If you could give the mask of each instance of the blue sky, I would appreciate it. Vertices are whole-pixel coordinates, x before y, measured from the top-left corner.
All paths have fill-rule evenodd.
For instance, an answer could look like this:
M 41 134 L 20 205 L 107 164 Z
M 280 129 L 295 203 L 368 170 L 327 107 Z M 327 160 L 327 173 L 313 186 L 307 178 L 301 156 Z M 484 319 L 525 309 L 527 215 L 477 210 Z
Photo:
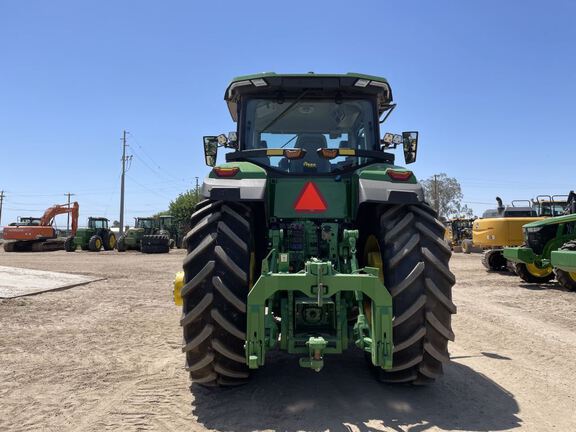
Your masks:
M 81 207 L 81 223 L 91 214 L 118 219 L 121 133 L 126 128 L 133 161 L 127 177 L 127 219 L 165 209 L 169 201 L 208 172 L 203 162 L 201 137 L 235 129 L 222 97 L 230 77 L 262 71 L 336 73 L 354 71 L 388 77 L 398 106 L 385 127 L 389 131 L 420 130 L 420 151 L 413 169 L 421 179 L 442 171 L 460 180 L 466 201 L 480 214 L 499 195 L 507 202 L 546 193 L 560 194 L 576 188 L 574 164 L 576 153 L 571 128 L 576 118 L 575 2 L 567 1 L 540 2 L 524 1 L 377 1 L 356 3 L 339 1 L 243 2 L 142 1 L 3 1 L 0 6 L 0 189 L 6 193 L 2 223 L 8 223 L 19 215 L 38 214 L 51 204 L 64 201 L 66 192 L 75 192 Z

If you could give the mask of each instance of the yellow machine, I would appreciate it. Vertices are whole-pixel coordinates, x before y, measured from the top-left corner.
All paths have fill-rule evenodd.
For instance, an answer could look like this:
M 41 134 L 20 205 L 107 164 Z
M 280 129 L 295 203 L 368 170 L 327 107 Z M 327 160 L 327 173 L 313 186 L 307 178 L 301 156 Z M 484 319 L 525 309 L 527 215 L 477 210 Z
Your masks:
M 473 224 L 476 218 L 456 218 L 445 222 L 446 228 L 444 239 L 451 248 L 453 252 L 464 252 L 468 254 L 475 250 L 473 246 L 472 235 Z
M 524 243 L 522 225 L 544 219 L 550 216 L 554 216 L 564 209 L 567 200 L 554 200 L 558 198 L 539 196 L 535 200 L 513 201 L 511 206 L 504 206 L 500 197 L 496 198 L 498 205 L 497 209 L 487 210 L 482 217 L 474 222 L 472 231 L 473 245 L 484 249 L 482 260 L 483 265 L 489 270 L 506 270 L 508 263 L 503 254 L 503 248 L 520 246 Z M 521 205 L 524 201 L 529 205 Z

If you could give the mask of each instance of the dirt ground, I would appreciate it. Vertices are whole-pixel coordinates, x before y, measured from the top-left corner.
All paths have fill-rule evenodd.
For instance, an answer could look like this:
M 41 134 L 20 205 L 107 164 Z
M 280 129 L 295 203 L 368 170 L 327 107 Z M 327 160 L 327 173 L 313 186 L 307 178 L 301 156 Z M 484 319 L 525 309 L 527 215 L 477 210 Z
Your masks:
M 8 300 L 0 300 L 0 431 L 90 431 L 119 430 L 198 431 L 209 430 L 247 432 L 254 430 L 296 431 L 415 431 L 442 430 L 499 431 L 520 428 L 531 431 L 576 431 L 576 293 L 565 292 L 557 285 L 529 285 L 510 275 L 484 272 L 479 255 L 455 254 L 451 266 L 458 280 L 453 294 L 459 311 L 454 320 L 456 339 L 450 349 L 453 360 L 440 381 L 427 388 L 387 386 L 375 382 L 365 367 L 361 353 L 353 351 L 341 357 L 328 358 L 321 374 L 299 368 L 296 358 L 276 352 L 268 358 L 267 367 L 257 373 L 248 386 L 211 392 L 195 385 L 190 390 L 181 352 L 180 310 L 172 304 L 171 280 L 182 264 L 183 250 L 161 255 L 75 252 L 8 254 L 0 251 L 0 265 L 104 276 L 108 279 L 67 290 Z

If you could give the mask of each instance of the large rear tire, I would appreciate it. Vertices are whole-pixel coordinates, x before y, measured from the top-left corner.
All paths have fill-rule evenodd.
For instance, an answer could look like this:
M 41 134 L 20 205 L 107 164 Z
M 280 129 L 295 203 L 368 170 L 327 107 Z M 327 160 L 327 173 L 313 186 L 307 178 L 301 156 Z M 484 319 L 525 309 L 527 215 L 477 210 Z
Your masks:
M 117 251 L 120 252 L 125 252 L 126 250 L 126 244 L 125 237 L 126 236 L 122 235 L 118 238 L 117 245 Z
M 555 269 L 556 277 L 557 280 L 563 288 L 572 291 L 576 291 L 576 272 L 569 272 L 559 269 Z M 559 250 L 564 251 L 576 251 L 576 240 L 565 243 L 561 248 L 560 246 Z
M 451 315 L 456 313 L 456 307 L 452 301 L 452 288 L 456 279 L 449 269 L 450 249 L 443 239 L 445 227 L 437 220 L 435 212 L 428 205 L 398 205 L 381 209 L 378 222 L 379 230 L 375 233 L 382 256 L 384 282 L 393 297 L 393 339 L 394 343 L 393 368 L 389 370 L 377 369 L 379 377 L 384 382 L 399 383 L 428 384 L 443 374 L 443 364 L 449 361 L 448 340 L 455 340 L 451 327 Z
M 76 249 L 75 239 L 74 236 L 67 237 L 64 243 L 64 247 L 65 251 L 70 252 L 74 252 Z
M 103 244 L 105 251 L 114 250 L 117 244 L 116 236 L 115 236 L 114 232 L 110 231 L 108 231 L 105 235 L 103 239 Z
M 225 386 L 242 384 L 249 378 L 249 372 L 245 360 L 244 344 L 246 339 L 246 304 L 250 280 L 252 234 L 250 209 L 244 204 L 203 201 L 197 207 L 191 219 L 192 228 L 185 237 L 188 253 L 184 261 L 185 284 L 181 291 L 183 302 L 183 314 L 180 322 L 183 328 L 184 338 L 183 351 L 186 355 L 186 366 L 192 381 L 205 386 Z
M 146 254 L 159 253 L 168 253 L 170 249 L 169 242 L 170 240 L 168 236 L 164 235 L 146 235 L 142 237 L 141 246 L 141 252 Z

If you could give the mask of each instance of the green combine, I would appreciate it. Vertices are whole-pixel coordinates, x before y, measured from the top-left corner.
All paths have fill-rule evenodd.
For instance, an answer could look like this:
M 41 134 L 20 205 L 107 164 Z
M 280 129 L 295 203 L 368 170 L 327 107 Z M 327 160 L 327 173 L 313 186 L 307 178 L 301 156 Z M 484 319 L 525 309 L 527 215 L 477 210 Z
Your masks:
M 89 217 L 87 227 L 78 229 L 75 236 L 71 236 L 67 238 L 64 244 L 66 251 L 73 252 L 79 247 L 85 251 L 99 252 L 102 248 L 105 250 L 113 250 L 116 246 L 116 237 L 109 227 L 109 221 L 107 218 L 99 217 Z
M 567 214 L 530 223 L 523 226 L 524 236 L 524 247 L 504 248 L 504 257 L 513 263 L 515 271 L 522 280 L 529 283 L 546 283 L 556 278 L 563 287 L 570 290 L 576 290 L 576 273 L 572 264 L 573 256 L 576 250 L 576 194 L 571 192 L 568 199 L 566 212 Z
M 226 90 L 225 99 L 238 130 L 227 135 L 204 137 L 205 161 L 212 169 L 202 187 L 204 199 L 191 217 L 191 228 L 184 240 L 188 254 L 174 284 L 175 301 L 183 307 L 182 320 L 186 366 L 192 381 L 205 386 L 233 385 L 245 382 L 252 371 L 265 366 L 268 351 L 278 349 L 300 356 L 299 365 L 319 372 L 330 355 L 337 355 L 354 346 L 365 353 L 366 363 L 383 382 L 425 384 L 439 378 L 449 357 L 446 345 L 455 338 L 451 328 L 451 315 L 456 312 L 451 293 L 455 278 L 449 269 L 450 249 L 443 239 L 445 228 L 425 201 L 421 186 L 412 171 L 396 165 L 391 149 L 402 146 L 406 163 L 416 161 L 418 132 L 380 135 L 380 125 L 394 109 L 390 84 L 383 78 L 358 74 L 330 75 L 307 74 L 288 75 L 269 73 L 235 78 Z M 219 146 L 230 148 L 225 164 L 215 165 Z

